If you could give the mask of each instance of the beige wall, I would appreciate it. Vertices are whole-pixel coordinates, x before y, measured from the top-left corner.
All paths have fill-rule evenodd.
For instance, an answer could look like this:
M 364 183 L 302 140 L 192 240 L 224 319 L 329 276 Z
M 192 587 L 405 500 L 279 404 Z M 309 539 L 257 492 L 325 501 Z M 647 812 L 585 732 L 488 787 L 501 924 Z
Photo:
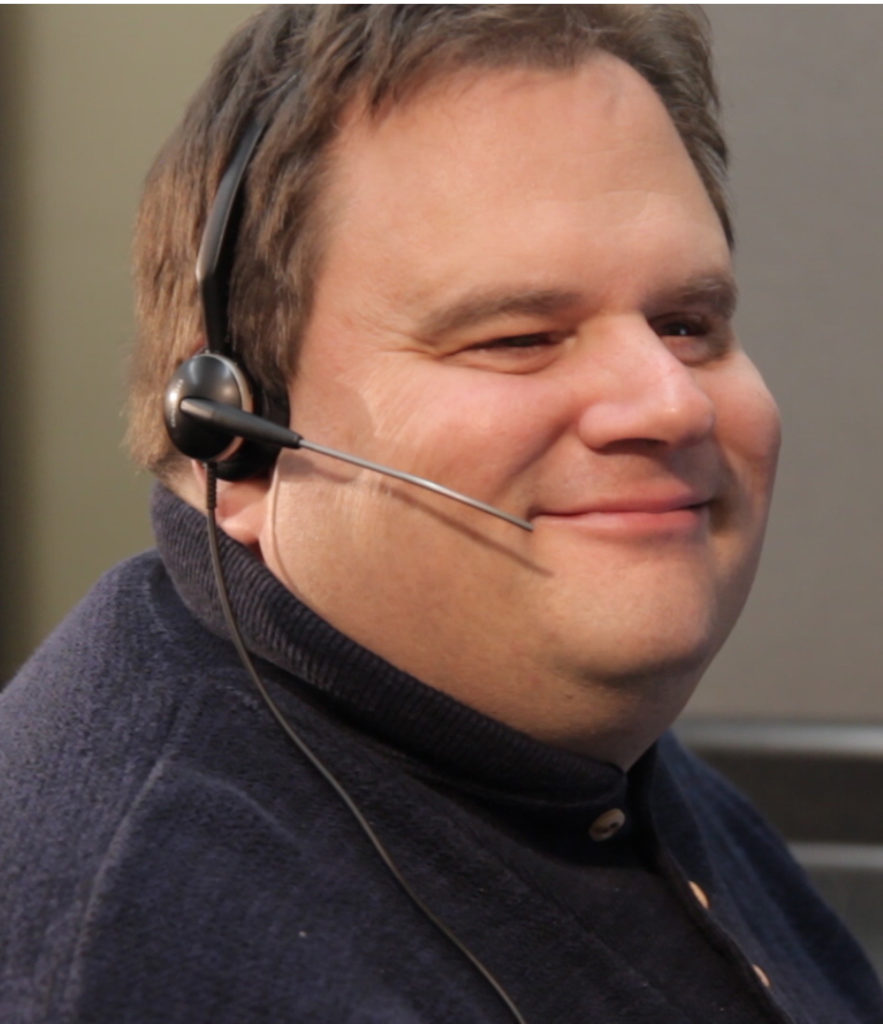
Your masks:
M 878 439 L 883 433 L 880 392 L 883 309 L 880 179 L 883 75 L 876 53 L 883 31 L 881 7 L 719 6 L 711 9 L 733 148 L 744 337 L 781 401 L 787 437 L 765 564 L 742 624 L 692 705 L 697 713 L 883 719 L 881 526 L 883 503 Z M 4 672 L 31 647 L 104 568 L 150 542 L 144 502 L 149 483 L 135 476 L 121 451 L 124 355 L 132 332 L 128 278 L 128 241 L 140 178 L 223 39 L 250 11 L 247 6 L 56 6 L 5 8 L 0 11 L 0 102 L 3 112 L 0 361 L 0 441 L 4 469 L 2 506 Z
M 129 240 L 140 185 L 148 165 L 225 38 L 252 10 L 246 6 L 46 6 L 5 7 L 0 14 L 0 45 L 7 60 L 3 99 L 6 171 L 10 188 L 6 221 L 12 218 L 14 240 L 4 237 L 2 253 L 5 286 L 0 295 L 6 325 L 0 343 L 13 372 L 3 374 L 3 449 L 16 445 L 4 464 L 3 532 L 4 556 L 4 675 L 86 590 L 97 574 L 151 542 L 145 503 L 150 481 L 135 474 L 122 449 L 125 357 L 133 332 L 129 278 Z M 7 403 L 22 410 L 14 418 Z

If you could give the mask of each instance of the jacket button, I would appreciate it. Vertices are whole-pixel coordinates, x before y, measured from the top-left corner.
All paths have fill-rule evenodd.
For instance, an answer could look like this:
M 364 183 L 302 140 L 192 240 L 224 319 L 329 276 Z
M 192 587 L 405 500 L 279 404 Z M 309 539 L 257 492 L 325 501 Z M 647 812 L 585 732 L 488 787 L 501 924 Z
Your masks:
M 626 819 L 625 813 L 620 808 L 613 808 L 604 812 L 596 818 L 589 828 L 589 836 L 596 842 L 601 842 L 611 838 L 622 828 Z

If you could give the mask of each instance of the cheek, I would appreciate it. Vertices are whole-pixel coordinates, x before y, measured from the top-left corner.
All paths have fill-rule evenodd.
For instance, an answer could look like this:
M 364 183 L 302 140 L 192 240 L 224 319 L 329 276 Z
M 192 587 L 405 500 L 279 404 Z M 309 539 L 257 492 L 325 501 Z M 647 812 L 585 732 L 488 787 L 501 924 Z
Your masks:
M 521 472 L 547 450 L 551 439 L 560 431 L 560 394 L 531 377 L 488 373 L 456 367 L 431 364 L 413 369 L 403 375 L 393 394 L 371 401 L 375 440 L 386 448 L 412 454 L 422 466 L 431 467 L 451 480 L 470 480 L 485 486 L 501 485 Z
M 777 465 L 781 434 L 779 411 L 775 401 L 759 373 L 750 361 L 743 356 L 735 372 L 708 389 L 717 410 L 717 433 L 725 458 L 750 498 L 764 507 L 768 504 Z

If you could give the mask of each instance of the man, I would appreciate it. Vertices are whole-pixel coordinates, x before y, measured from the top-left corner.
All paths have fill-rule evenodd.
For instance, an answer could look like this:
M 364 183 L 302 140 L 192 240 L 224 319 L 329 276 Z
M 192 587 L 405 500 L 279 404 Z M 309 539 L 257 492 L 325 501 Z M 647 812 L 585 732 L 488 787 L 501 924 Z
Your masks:
M 3 1018 L 19 1021 L 727 1021 L 881 1021 L 883 996 L 863 957 L 753 810 L 665 733 L 740 614 L 759 554 L 779 441 L 776 407 L 736 338 L 723 156 L 701 21 L 681 8 L 393 6 L 276 9 L 262 13 L 234 39 L 150 174 L 135 242 L 142 334 L 134 381 L 132 449 L 164 481 L 153 501 L 158 548 L 106 577 L 2 696 L 7 821 L 1 858 L 17 891 L 4 912 Z M 423 478 L 490 506 L 492 514 L 391 477 L 298 449 L 246 466 L 227 450 L 192 459 L 171 445 L 159 414 L 169 376 L 208 341 L 210 352 L 185 367 L 244 365 L 263 395 L 254 407 L 317 442 Z M 234 649 L 213 573 L 202 510 L 215 488 L 224 576 L 257 685 L 268 690 L 274 721 Z M 195 417 L 183 370 L 165 401 L 173 435 Z M 201 301 L 191 275 L 203 231 L 200 273 L 210 286 Z M 244 193 L 227 189 L 231 168 L 244 174 Z

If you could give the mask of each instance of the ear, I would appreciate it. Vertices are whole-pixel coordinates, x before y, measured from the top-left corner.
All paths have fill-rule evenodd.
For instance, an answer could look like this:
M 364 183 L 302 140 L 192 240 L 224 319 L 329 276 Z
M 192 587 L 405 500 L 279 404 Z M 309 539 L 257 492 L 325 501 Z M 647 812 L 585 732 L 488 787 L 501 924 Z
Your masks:
M 232 538 L 247 548 L 260 559 L 259 539 L 263 531 L 268 511 L 272 476 L 261 476 L 233 482 L 217 480 L 216 520 L 221 529 Z M 205 467 L 201 462 L 192 461 L 192 469 L 203 495 L 205 494 Z

